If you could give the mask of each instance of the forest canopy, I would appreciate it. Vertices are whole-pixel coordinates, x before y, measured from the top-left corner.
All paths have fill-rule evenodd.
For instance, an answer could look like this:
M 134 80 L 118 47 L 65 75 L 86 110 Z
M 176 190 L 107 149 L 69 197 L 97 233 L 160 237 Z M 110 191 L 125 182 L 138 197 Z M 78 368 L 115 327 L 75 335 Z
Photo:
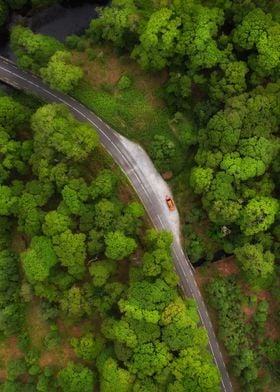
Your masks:
M 253 290 L 258 297 L 250 296 L 249 304 L 255 312 L 248 322 L 242 313 L 246 306 L 239 286 L 234 279 L 214 279 L 207 289 L 210 304 L 218 313 L 219 334 L 230 356 L 230 367 L 244 390 L 259 390 L 275 380 L 279 383 L 279 334 L 272 338 L 265 324 L 268 317 L 279 322 L 279 260 L 280 230 L 279 214 L 280 30 L 280 5 L 272 0 L 183 0 L 163 1 L 113 0 L 109 6 L 98 10 L 100 16 L 92 21 L 84 36 L 69 36 L 64 45 L 51 37 L 35 34 L 28 28 L 17 26 L 11 32 L 11 45 L 22 68 L 32 70 L 53 88 L 73 95 L 120 132 L 126 127 L 137 133 L 134 138 L 144 144 L 161 174 L 171 172 L 174 191 L 182 217 L 186 251 L 192 260 L 212 260 L 215 250 L 227 255 L 234 255 L 245 290 Z M 56 303 L 62 289 L 70 288 L 60 299 L 59 306 L 66 316 L 76 321 L 89 314 L 88 302 L 93 294 L 99 313 L 110 315 L 102 325 L 102 336 L 86 336 L 82 342 L 75 341 L 74 348 L 81 357 L 92 353 L 81 354 L 82 346 L 97 341 L 101 347 L 104 338 L 114 343 L 108 352 L 95 356 L 101 390 L 109 390 L 111 381 L 122 386 L 123 390 L 152 390 L 167 384 L 170 391 L 189 389 L 215 390 L 218 381 L 215 373 L 209 372 L 209 380 L 204 379 L 208 364 L 195 369 L 191 359 L 200 358 L 201 352 L 180 342 L 206 342 L 202 330 L 197 335 L 176 325 L 164 323 L 170 309 L 179 307 L 168 247 L 155 247 L 151 239 L 145 240 L 142 267 L 130 269 L 130 285 L 125 287 L 111 278 L 117 273 L 116 264 L 137 253 L 138 215 L 133 207 L 120 205 L 116 200 L 117 181 L 108 170 L 98 173 L 92 184 L 77 173 L 81 158 L 85 162 L 98 147 L 98 141 L 88 128 L 76 123 L 63 107 L 46 105 L 33 114 L 31 128 L 34 135 L 33 141 L 20 139 L 7 150 L 1 172 L 5 180 L 1 188 L 0 210 L 5 223 L 8 216 L 18 216 L 18 229 L 30 238 L 29 246 L 20 257 L 28 283 L 35 286 L 36 294 Z M 83 66 L 84 62 L 98 62 L 99 68 L 112 65 L 105 63 L 105 47 L 118 56 L 123 64 L 129 56 L 148 76 L 162 75 L 162 83 L 155 99 L 157 103 L 153 111 L 144 103 L 143 94 L 136 89 L 137 74 L 124 73 L 117 82 L 92 87 L 89 68 Z M 0 114 L 0 125 L 9 127 L 13 133 L 26 118 L 25 111 L 8 97 L 4 97 Z M 91 386 L 97 377 L 70 363 L 58 378 L 60 388 L 69 388 L 65 380 L 69 371 L 87 380 L 86 385 Z M 9 182 L 15 170 L 22 176 L 27 175 L 30 164 L 37 181 L 44 184 L 44 194 L 38 193 L 37 183 L 33 181 L 23 193 L 21 183 Z M 100 256 L 88 269 L 91 276 L 94 292 L 74 284 L 71 279 L 83 282 L 87 275 L 86 258 Z M 57 283 L 50 273 L 61 267 L 71 277 Z M 45 205 L 59 191 L 60 204 L 46 211 Z M 37 271 L 33 271 L 32 257 L 41 256 Z M 186 308 L 192 315 L 188 325 L 192 326 L 196 318 L 188 302 Z M 80 140 L 82 148 L 72 148 L 76 137 Z M 147 330 L 154 340 L 150 341 L 141 335 Z M 197 388 L 197 379 L 189 380 L 194 373 L 202 381 Z M 7 15 L 7 7 L 0 1 L 3 16 Z M 118 318 L 111 317 L 111 310 L 117 308 Z M 260 299 L 262 295 L 269 298 L 271 306 Z M 50 116 L 58 129 L 45 121 Z M 2 139 L 9 143 L 12 136 L 4 134 Z M 141 117 L 140 126 L 134 128 Z
M 7 95 L 0 95 L 0 152 L 0 334 L 5 352 L 4 363 L 8 375 L 0 380 L 0 391 L 40 391 L 91 392 L 95 387 L 104 392 L 114 390 L 117 384 L 122 391 L 151 390 L 168 387 L 172 391 L 191 388 L 203 392 L 219 391 L 220 376 L 207 350 L 207 332 L 198 326 L 199 319 L 194 301 L 182 299 L 177 290 L 178 278 L 173 269 L 170 247 L 172 242 L 172 234 L 149 229 L 143 219 L 144 210 L 130 190 L 124 178 L 100 145 L 96 130 L 84 123 L 78 122 L 62 104 L 42 104 L 28 96 L 13 98 Z M 8 344 L 12 344 L 16 357 L 9 358 Z M 46 366 L 45 355 L 49 358 Z

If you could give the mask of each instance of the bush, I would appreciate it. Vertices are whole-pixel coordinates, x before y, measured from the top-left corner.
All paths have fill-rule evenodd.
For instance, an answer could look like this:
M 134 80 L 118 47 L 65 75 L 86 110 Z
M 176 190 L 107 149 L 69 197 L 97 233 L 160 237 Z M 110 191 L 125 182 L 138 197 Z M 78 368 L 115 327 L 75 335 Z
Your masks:
M 44 343 L 45 347 L 49 350 L 51 350 L 55 348 L 61 344 L 62 340 L 62 339 L 58 331 L 55 330 L 48 333 L 44 338 Z
M 17 345 L 18 349 L 25 353 L 29 350 L 31 340 L 29 334 L 26 332 L 24 332 L 19 335 L 18 334 L 17 341 Z
M 25 373 L 26 373 L 27 369 L 26 363 L 24 359 L 25 358 L 17 358 L 9 361 L 7 365 L 7 378 L 10 380 L 14 380 L 19 376 Z
M 95 51 L 91 48 L 87 48 L 86 50 L 86 54 L 87 54 L 89 60 L 91 61 L 95 60 L 97 56 Z
M 127 89 L 132 86 L 132 80 L 129 76 L 123 75 L 119 80 L 117 84 L 117 86 L 119 90 L 123 90 Z
M 40 357 L 40 353 L 38 349 L 34 348 L 32 348 L 27 351 L 25 358 L 26 359 L 26 363 L 30 366 L 36 365 Z
M 39 365 L 32 365 L 29 369 L 28 371 L 29 375 L 33 376 L 37 375 L 41 373 L 41 369 Z
M 96 383 L 95 375 L 90 369 L 86 367 L 81 364 L 76 364 L 72 362 L 68 362 L 67 367 L 59 371 L 58 376 L 58 382 L 60 386 L 64 392 L 92 392 L 95 381 Z
M 162 135 L 155 135 L 151 144 L 150 149 L 150 154 L 154 162 L 160 171 L 164 171 L 171 170 L 173 158 L 175 157 L 176 149 L 175 143 L 170 139 L 169 139 Z
M 70 49 L 76 49 L 80 40 L 79 36 L 75 35 L 71 35 L 67 37 L 65 42 L 66 46 Z
M 113 85 L 111 83 L 107 82 L 103 82 L 101 85 L 103 91 L 107 93 L 112 94 L 113 90 Z
M 77 356 L 85 360 L 89 361 L 93 361 L 100 353 L 104 347 L 104 341 L 103 339 L 99 337 L 95 337 L 91 334 L 87 334 L 82 337 L 78 339 L 76 338 L 71 339 L 71 344 L 74 348 L 74 350 Z

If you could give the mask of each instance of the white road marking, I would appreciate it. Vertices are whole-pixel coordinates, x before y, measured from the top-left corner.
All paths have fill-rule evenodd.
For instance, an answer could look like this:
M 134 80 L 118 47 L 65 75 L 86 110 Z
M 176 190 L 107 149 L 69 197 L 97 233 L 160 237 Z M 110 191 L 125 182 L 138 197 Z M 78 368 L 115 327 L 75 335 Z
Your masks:
M 159 220 L 162 227 L 164 227 L 164 225 L 162 219 L 160 215 L 157 215 L 158 219 Z

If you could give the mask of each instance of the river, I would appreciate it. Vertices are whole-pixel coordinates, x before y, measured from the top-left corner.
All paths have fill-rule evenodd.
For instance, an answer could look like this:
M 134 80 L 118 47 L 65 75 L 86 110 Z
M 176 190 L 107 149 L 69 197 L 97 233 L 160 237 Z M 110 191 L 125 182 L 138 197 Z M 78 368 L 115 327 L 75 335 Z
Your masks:
M 23 16 L 15 12 L 11 17 L 9 28 L 21 21 L 35 32 L 53 36 L 63 42 L 67 36 L 73 34 L 81 34 L 88 26 L 91 20 L 97 16 L 96 7 L 102 3 L 106 4 L 109 1 L 96 1 L 95 3 L 84 1 L 81 5 L 79 1 L 65 1 L 60 4 L 55 4 L 45 9 L 34 10 Z M 8 30 L 3 30 L 0 35 L 0 54 L 13 59 L 13 54 L 9 47 L 9 35 Z

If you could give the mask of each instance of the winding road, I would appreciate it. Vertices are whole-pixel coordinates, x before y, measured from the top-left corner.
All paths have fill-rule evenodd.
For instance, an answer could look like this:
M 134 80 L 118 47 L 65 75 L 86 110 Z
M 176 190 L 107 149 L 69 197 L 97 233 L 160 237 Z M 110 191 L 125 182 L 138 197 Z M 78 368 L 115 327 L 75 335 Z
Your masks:
M 215 362 L 221 374 L 221 390 L 228 392 L 234 391 L 226 368 L 221 353 L 207 310 L 193 274 L 193 268 L 189 260 L 182 250 L 178 233 L 169 219 L 173 213 L 168 211 L 165 203 L 164 194 L 160 196 L 155 188 L 154 183 L 155 176 L 157 176 L 157 181 L 163 181 L 156 171 L 149 158 L 145 152 L 138 146 L 136 147 L 140 152 L 143 159 L 153 172 L 150 176 L 141 168 L 142 164 L 133 152 L 135 151 L 135 144 L 130 142 L 116 132 L 101 119 L 81 104 L 68 95 L 55 91 L 51 89 L 39 79 L 32 75 L 17 68 L 17 66 L 9 60 L 0 56 L 0 81 L 19 89 L 31 92 L 37 95 L 46 101 L 51 102 L 63 103 L 68 106 L 77 119 L 88 122 L 96 128 L 99 133 L 102 144 L 118 164 L 129 179 L 142 202 L 155 227 L 161 230 L 168 230 L 173 232 L 174 236 L 174 241 L 172 247 L 172 254 L 176 270 L 181 279 L 180 285 L 185 295 L 193 298 L 196 302 L 202 325 L 206 328 L 209 339 L 209 348 L 212 353 Z M 164 183 L 165 190 L 170 192 L 166 184 Z M 128 148 L 133 145 L 133 148 Z

